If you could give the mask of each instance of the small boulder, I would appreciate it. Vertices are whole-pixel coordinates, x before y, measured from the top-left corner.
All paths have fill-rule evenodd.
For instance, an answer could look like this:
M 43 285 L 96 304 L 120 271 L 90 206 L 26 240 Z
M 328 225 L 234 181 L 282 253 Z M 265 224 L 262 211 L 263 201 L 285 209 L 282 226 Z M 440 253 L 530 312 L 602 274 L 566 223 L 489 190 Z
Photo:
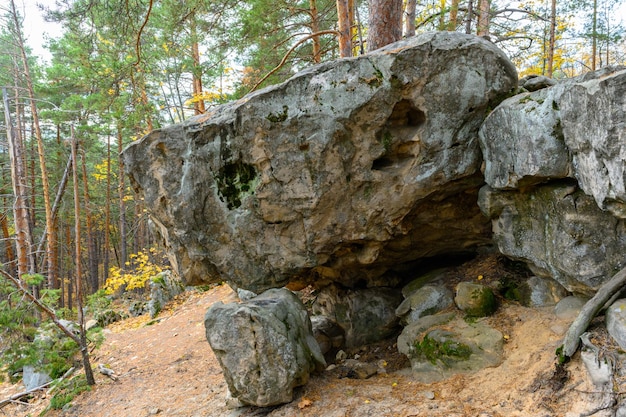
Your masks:
M 409 324 L 417 320 L 422 316 L 434 314 L 447 308 L 453 304 L 453 293 L 443 285 L 434 285 L 428 284 L 416 290 L 405 299 L 395 311 L 396 315 L 405 323 Z
M 494 294 L 491 288 L 481 284 L 469 282 L 462 282 L 458 284 L 456 289 L 457 293 L 454 300 L 458 308 L 463 311 L 469 316 L 476 317 L 482 317 L 491 315 L 497 310 L 497 302 Z
M 568 296 L 567 290 L 557 282 L 549 278 L 542 278 L 534 276 L 527 279 L 522 289 L 522 295 L 521 300 L 522 304 L 529 307 L 539 307 L 554 306 L 562 299 Z
M 626 350 L 626 298 L 617 300 L 607 309 L 605 318 L 607 330 L 611 336 L 618 344 L 622 350 Z
M 211 306 L 205 316 L 206 337 L 221 366 L 230 392 L 244 404 L 265 407 L 291 402 L 293 396 L 293 388 L 306 384 L 312 371 L 325 369 L 325 363 L 318 344 L 312 334 L 311 323 L 304 305 L 292 292 L 286 289 L 271 289 L 245 302 L 224 304 L 219 302 Z
M 578 296 L 568 296 L 559 301 L 555 307 L 554 312 L 557 317 L 562 320 L 568 320 L 573 321 L 578 315 L 588 300 L 589 299 L 584 297 Z
M 160 312 L 167 302 L 171 300 L 177 295 L 184 291 L 184 285 L 180 280 L 173 276 L 172 271 L 163 271 L 149 280 L 150 295 L 150 299 L 147 304 L 147 309 L 151 318 L 155 318 L 158 313 Z

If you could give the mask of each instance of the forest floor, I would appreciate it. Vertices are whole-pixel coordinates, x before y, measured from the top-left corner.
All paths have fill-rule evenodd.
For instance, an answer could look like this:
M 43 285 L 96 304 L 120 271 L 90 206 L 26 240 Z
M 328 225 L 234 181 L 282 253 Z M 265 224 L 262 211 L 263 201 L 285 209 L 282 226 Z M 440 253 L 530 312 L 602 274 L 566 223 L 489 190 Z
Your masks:
M 413 416 L 448 417 L 462 416 L 497 417 L 532 417 L 593 415 L 588 413 L 601 399 L 587 380 L 586 372 L 578 353 L 562 372 L 557 372 L 555 353 L 570 322 L 557 319 L 552 308 L 527 308 L 513 302 L 505 302 L 494 316 L 484 319 L 504 334 L 506 339 L 503 363 L 499 366 L 429 384 L 421 383 L 411 374 L 408 362 L 395 348 L 393 340 L 358 350 L 362 360 L 386 360 L 387 372 L 362 380 L 344 378 L 335 370 L 313 375 L 308 384 L 295 390 L 292 403 L 273 408 L 229 408 L 226 403 L 227 387 L 220 367 L 206 340 L 203 322 L 205 312 L 212 303 L 236 301 L 236 296 L 227 285 L 220 285 L 205 292 L 191 291 L 180 296 L 154 320 L 141 316 L 113 324 L 106 331 L 106 339 L 99 349 L 92 352 L 94 368 L 99 362 L 115 370 L 116 381 L 96 372 L 97 386 L 75 398 L 65 410 L 50 411 L 45 415 L 51 417 L 142 417 L 153 416 L 207 417 L 294 416 L 310 417 Z M 0 416 L 37 416 L 50 401 L 45 394 L 39 394 L 25 404 L 12 404 L 0 410 Z M 0 388 L 0 401 L 21 390 L 24 386 L 3 384 Z

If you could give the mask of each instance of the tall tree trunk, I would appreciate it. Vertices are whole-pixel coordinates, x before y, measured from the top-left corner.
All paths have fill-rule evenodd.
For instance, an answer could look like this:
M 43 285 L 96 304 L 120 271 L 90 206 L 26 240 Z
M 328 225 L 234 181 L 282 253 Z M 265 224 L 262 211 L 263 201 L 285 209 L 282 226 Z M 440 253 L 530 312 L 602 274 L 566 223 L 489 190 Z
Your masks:
M 2 231 L 2 236 L 5 243 L 5 256 L 4 263 L 9 266 L 8 269 L 12 273 L 15 265 L 15 256 L 14 254 L 8 227 L 8 215 L 5 211 L 0 217 L 0 224 Z
M 468 4 L 467 13 L 465 33 L 467 34 L 471 34 L 472 32 L 471 25 L 472 27 L 473 13 L 473 0 L 468 0 Z
M 126 217 L 125 188 L 124 163 L 121 156 L 118 159 L 119 163 L 118 168 L 119 175 L 118 176 L 119 210 L 119 218 L 119 266 L 122 270 L 125 269 L 125 264 L 128 259 L 127 250 L 127 236 Z M 123 145 L 122 141 L 123 139 L 121 127 L 118 123 L 117 133 L 118 153 L 120 156 L 123 149 Z
M 203 90 L 202 85 L 202 72 L 199 49 L 197 29 L 195 12 L 192 11 L 190 15 L 189 20 L 192 44 L 191 49 L 193 64 L 192 79 L 194 100 L 194 111 L 196 115 L 206 112 L 204 100 L 201 98 Z
M 110 207 L 112 202 L 111 197 L 111 138 L 109 134 L 107 137 L 107 166 L 106 189 L 105 219 L 104 242 L 103 280 L 105 283 L 108 278 L 110 255 L 110 230 L 111 226 L 110 221 Z
M 370 52 L 401 39 L 402 35 L 402 0 L 369 0 L 369 28 L 367 40 L 367 50 Z
M 592 57 L 591 70 L 594 71 L 596 70 L 597 44 L 597 0 L 593 0 L 592 29 Z
M 50 200 L 48 175 L 46 165 L 45 152 L 42 134 L 39 121 L 38 110 L 36 104 L 33 84 L 20 27 L 14 1 L 15 0 L 11 0 L 11 5 L 13 21 L 15 25 L 17 45 L 20 51 L 23 67 L 23 71 L 29 97 L 32 116 L 39 157 L 39 163 L 41 172 L 42 190 L 44 200 L 44 204 L 47 232 L 48 285 L 52 288 L 57 278 L 57 268 L 56 259 L 57 247 L 55 238 L 56 234 L 56 226 L 52 216 L 51 204 Z
M 458 21 L 459 0 L 452 0 L 450 8 L 449 20 L 447 30 L 450 31 L 455 31 L 457 27 Z
M 415 36 L 416 30 L 416 0 L 407 0 L 405 10 L 405 24 L 404 37 L 410 37 Z
M 81 152 L 82 179 L 83 187 L 83 194 L 85 213 L 87 246 L 88 252 L 88 260 L 89 270 L 88 274 L 89 290 L 91 294 L 98 290 L 98 260 L 96 250 L 95 240 L 93 232 L 93 223 L 90 205 L 90 198 L 86 165 L 86 157 L 83 149 Z
M 337 0 L 336 5 L 337 5 L 339 41 L 339 49 L 340 57 L 352 57 L 352 43 L 351 30 L 352 22 L 350 18 L 352 14 L 350 10 L 349 0 Z
M 547 54 L 547 70 L 546 74 L 549 78 L 553 76 L 553 69 L 555 48 L 556 28 L 556 0 L 551 0 L 550 28 L 548 53 Z
M 78 314 L 78 322 L 80 330 L 80 337 L 79 344 L 83 360 L 85 374 L 88 385 L 95 385 L 95 380 L 90 364 L 89 353 L 87 343 L 85 325 L 85 320 L 83 306 L 83 293 L 81 259 L 81 232 L 80 199 L 78 176 L 77 154 L 78 142 L 74 135 L 74 129 L 72 125 L 71 144 L 71 148 L 73 172 L 74 208 L 75 228 L 75 249 L 76 299 Z
M 479 15 L 477 29 L 477 36 L 488 36 L 490 27 L 490 0 L 479 0 Z
M 29 230 L 29 214 L 27 206 L 26 188 L 23 182 L 25 178 L 23 153 L 11 117 L 8 95 L 6 88 L 3 88 L 3 99 L 6 125 L 13 191 L 15 198 L 13 206 L 16 240 L 17 264 L 18 278 L 30 272 L 29 259 L 31 248 L 31 236 Z
M 316 34 L 320 30 L 318 10 L 317 7 L 317 0 L 309 0 L 309 4 L 311 20 L 311 32 Z M 321 52 L 320 37 L 315 35 L 312 39 L 313 55 L 313 63 L 321 63 Z
M 445 30 L 446 26 L 445 24 L 446 8 L 446 0 L 440 0 L 440 10 L 439 19 L 438 30 L 441 31 Z

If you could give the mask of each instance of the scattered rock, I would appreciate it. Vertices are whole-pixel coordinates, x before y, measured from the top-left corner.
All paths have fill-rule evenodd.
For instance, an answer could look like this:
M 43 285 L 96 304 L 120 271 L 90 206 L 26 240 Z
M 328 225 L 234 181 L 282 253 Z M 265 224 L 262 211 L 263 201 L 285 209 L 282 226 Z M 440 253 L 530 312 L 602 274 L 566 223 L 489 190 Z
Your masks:
M 38 370 L 33 366 L 27 365 L 23 367 L 22 378 L 22 382 L 24 385 L 26 390 L 30 390 L 38 387 L 47 383 L 51 381 L 52 379 L 48 373 L 42 370 Z
M 102 311 L 98 311 L 94 316 L 94 320 L 96 321 L 98 326 L 103 328 L 113 323 L 124 319 L 128 317 L 127 315 L 119 311 L 112 309 L 107 309 Z M 145 312 L 144 308 L 146 303 L 142 301 L 138 302 L 132 303 L 129 309 L 129 313 L 133 316 L 141 315 Z
M 300 300 L 288 289 L 271 289 L 246 302 L 224 304 L 219 302 L 211 306 L 205 316 L 206 337 L 219 362 L 231 394 L 245 404 L 263 407 L 290 402 L 293 397 L 293 389 L 307 382 L 312 371 L 325 369 L 326 364 L 312 333 L 308 314 Z
M 88 331 L 96 327 L 99 327 L 98 321 L 94 319 L 89 319 L 85 324 L 85 330 Z
M 340 377 L 344 377 L 354 379 L 366 379 L 378 373 L 379 367 L 375 364 L 364 362 L 354 359 L 348 359 L 343 361 L 339 367 Z
M 493 314 L 497 309 L 497 302 L 493 290 L 489 287 L 481 284 L 469 282 L 460 282 L 456 288 L 456 295 L 454 300 L 458 308 L 466 313 L 469 317 L 483 317 Z

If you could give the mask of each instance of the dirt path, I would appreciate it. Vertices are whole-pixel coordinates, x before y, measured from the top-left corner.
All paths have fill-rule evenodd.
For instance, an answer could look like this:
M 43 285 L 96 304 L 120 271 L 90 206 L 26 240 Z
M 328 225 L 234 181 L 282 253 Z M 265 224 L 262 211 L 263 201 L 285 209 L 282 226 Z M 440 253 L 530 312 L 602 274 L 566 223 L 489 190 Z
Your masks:
M 567 386 L 558 391 L 553 390 L 554 352 L 568 323 L 557 320 L 550 309 L 531 309 L 508 303 L 493 317 L 486 320 L 506 335 L 505 360 L 501 366 L 484 370 L 471 375 L 459 375 L 436 384 L 423 384 L 416 381 L 406 369 L 378 375 L 366 380 L 340 378 L 338 372 L 327 372 L 313 376 L 307 385 L 296 390 L 294 402 L 272 409 L 230 409 L 225 405 L 226 386 L 221 370 L 205 338 L 203 318 L 208 307 L 217 300 L 232 301 L 236 298 L 228 286 L 220 286 L 204 293 L 194 292 L 181 304 L 162 313 L 154 324 L 148 325 L 147 317 L 131 319 L 112 325 L 101 348 L 93 353 L 94 364 L 103 363 L 114 369 L 119 379 L 115 382 L 97 373 L 97 387 L 74 400 L 71 408 L 46 414 L 53 417 L 145 417 L 153 415 L 190 417 L 283 416 L 324 417 L 391 416 L 404 417 L 413 416 L 452 417 L 456 416 L 513 417 L 576 416 L 589 408 L 585 392 L 591 392 L 584 381 L 579 360 L 569 366 L 570 376 Z M 0 411 L 0 416 L 36 416 L 45 406 L 48 400 L 40 398 L 27 406 L 9 406 Z M 380 348 L 379 356 L 393 355 Z M 8 391 L 5 385 L 1 395 L 5 397 Z

